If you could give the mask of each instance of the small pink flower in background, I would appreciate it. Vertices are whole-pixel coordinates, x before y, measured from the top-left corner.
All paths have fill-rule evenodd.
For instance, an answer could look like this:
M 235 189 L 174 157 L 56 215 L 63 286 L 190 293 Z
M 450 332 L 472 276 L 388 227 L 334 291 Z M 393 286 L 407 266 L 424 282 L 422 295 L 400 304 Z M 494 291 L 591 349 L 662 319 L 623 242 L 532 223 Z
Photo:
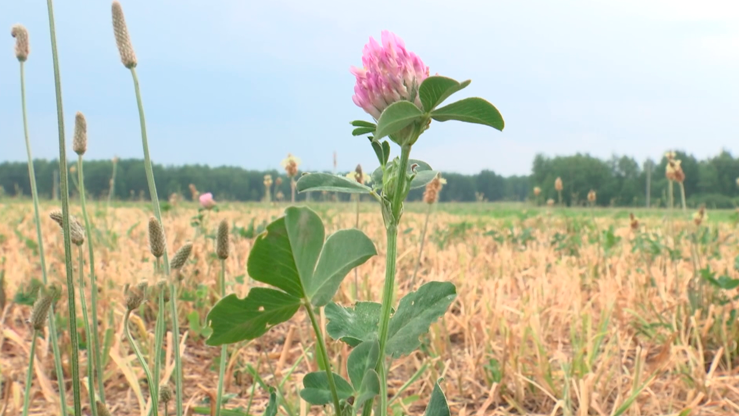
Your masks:
M 375 119 L 379 119 L 382 112 L 392 103 L 410 98 L 412 90 L 416 90 L 415 104 L 422 109 L 422 105 L 416 91 L 423 80 L 429 76 L 429 69 L 417 55 L 406 50 L 403 40 L 391 32 L 386 30 L 381 33 L 381 44 L 371 37 L 368 44 L 364 45 L 362 60 L 363 68 L 352 67 L 350 71 L 356 78 L 353 100 L 356 105 L 362 108 Z
M 199 201 L 203 209 L 209 210 L 215 207 L 216 203 L 214 199 L 213 198 L 212 193 L 205 193 L 200 195 L 199 200 Z

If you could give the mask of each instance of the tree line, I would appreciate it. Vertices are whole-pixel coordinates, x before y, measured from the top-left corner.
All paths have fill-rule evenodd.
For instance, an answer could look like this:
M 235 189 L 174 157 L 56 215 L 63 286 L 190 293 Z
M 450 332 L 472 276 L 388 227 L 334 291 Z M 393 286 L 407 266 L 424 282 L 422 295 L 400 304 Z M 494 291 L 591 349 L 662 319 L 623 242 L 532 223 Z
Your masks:
M 597 191 L 597 204 L 601 206 L 647 206 L 665 206 L 667 182 L 665 176 L 666 160 L 638 162 L 629 156 L 613 156 L 606 160 L 580 153 L 574 155 L 549 157 L 540 153 L 534 159 L 530 175 L 504 177 L 489 169 L 473 175 L 442 173 L 447 182 L 440 195 L 441 202 L 502 201 L 530 201 L 543 204 L 549 199 L 558 200 L 558 194 L 554 188 L 554 181 L 559 177 L 563 182 L 562 200 L 564 204 L 571 206 L 585 205 L 587 194 L 591 189 Z M 273 179 L 272 198 L 280 194 L 286 199 L 290 199 L 290 180 L 279 170 L 259 171 L 230 166 L 212 167 L 205 165 L 162 166 L 153 165 L 157 188 L 162 196 L 179 195 L 186 200 L 191 199 L 190 184 L 202 192 L 212 192 L 217 200 L 246 201 L 261 201 L 265 196 L 264 176 L 271 175 Z M 710 208 L 730 208 L 739 206 L 739 158 L 735 158 L 727 151 L 703 160 L 696 159 L 693 155 L 678 151 L 677 156 L 686 175 L 684 185 L 688 202 L 692 207 L 704 203 Z M 148 189 L 142 161 L 137 159 L 123 159 L 117 161 L 113 200 L 135 200 L 148 198 Z M 23 162 L 0 162 L 0 196 L 11 197 L 30 196 L 27 164 Z M 108 199 L 113 168 L 112 160 L 85 161 L 85 179 L 88 198 Z M 58 176 L 58 162 L 54 160 L 35 160 L 34 164 L 40 197 L 48 199 L 53 197 Z M 412 200 L 422 199 L 423 189 L 415 189 L 408 197 Z M 331 199 L 337 195 L 313 193 L 312 199 Z M 533 193 L 534 186 L 541 188 L 541 194 L 536 198 Z M 276 180 L 279 176 L 283 181 L 278 187 Z M 303 200 L 306 196 L 301 194 L 296 199 Z

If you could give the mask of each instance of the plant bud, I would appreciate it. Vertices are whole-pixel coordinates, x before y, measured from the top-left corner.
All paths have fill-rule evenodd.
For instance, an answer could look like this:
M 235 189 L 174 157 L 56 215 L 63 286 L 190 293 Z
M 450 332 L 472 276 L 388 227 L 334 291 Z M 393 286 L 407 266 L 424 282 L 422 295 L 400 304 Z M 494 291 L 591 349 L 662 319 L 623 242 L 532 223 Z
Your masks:
M 86 152 L 87 146 L 87 126 L 85 116 L 81 112 L 77 112 L 75 118 L 75 127 L 73 143 L 73 149 L 78 155 L 82 155 Z
M 125 301 L 127 309 L 129 312 L 133 311 L 139 307 L 142 303 L 145 297 L 148 286 L 147 282 L 142 282 L 133 287 L 127 284 L 124 291 L 125 293 Z
M 153 256 L 158 259 L 163 256 L 166 246 L 166 242 L 163 229 L 160 223 L 156 217 L 152 216 L 149 220 L 149 236 L 150 250 Z
M 229 256 L 229 228 L 228 223 L 224 218 L 219 224 L 217 235 L 217 247 L 216 249 L 219 259 L 227 259 Z
M 181 269 L 185 264 L 191 254 L 192 250 L 192 242 L 187 242 L 176 252 L 170 263 L 170 268 L 177 270 Z
M 136 67 L 137 61 L 127 28 L 121 5 L 117 0 L 112 2 L 112 16 L 115 39 L 119 52 L 121 60 L 125 67 L 131 69 Z
M 16 39 L 15 50 L 15 54 L 19 62 L 25 62 L 27 59 L 30 52 L 29 39 L 28 31 L 23 25 L 17 24 L 12 27 L 11 32 L 11 36 Z

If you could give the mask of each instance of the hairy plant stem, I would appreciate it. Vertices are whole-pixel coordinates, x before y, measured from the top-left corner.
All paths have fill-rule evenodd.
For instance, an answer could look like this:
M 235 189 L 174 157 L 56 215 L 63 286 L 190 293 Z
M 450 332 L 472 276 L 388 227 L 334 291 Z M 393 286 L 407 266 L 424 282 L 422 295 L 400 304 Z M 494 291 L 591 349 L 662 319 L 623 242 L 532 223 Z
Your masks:
M 83 323 L 89 352 L 91 328 L 87 310 L 86 300 L 84 288 L 84 251 L 81 245 L 78 248 L 78 259 L 79 287 L 80 305 L 83 317 Z M 88 391 L 92 413 L 93 416 L 97 416 L 97 408 L 95 405 L 95 395 L 94 372 L 91 354 L 88 353 L 87 369 L 88 385 Z
M 83 165 L 83 156 L 78 154 L 78 174 L 79 192 L 83 218 L 85 225 L 88 250 L 89 264 L 91 298 L 92 308 L 92 332 L 87 335 L 91 336 L 92 346 L 92 361 L 88 353 L 88 367 L 93 362 L 97 375 L 97 379 L 98 397 L 103 404 L 105 403 L 104 394 L 104 381 L 99 336 L 97 328 L 98 323 L 97 304 L 97 287 L 94 262 L 94 252 L 92 242 L 92 229 L 86 207 L 85 187 Z M 94 399 L 91 406 L 95 413 Z M 88 346 L 90 340 L 88 338 Z
M 69 191 L 64 124 L 63 108 L 59 65 L 52 0 L 47 0 L 47 5 L 54 75 L 58 126 L 60 189 L 63 220 L 62 224 L 65 255 L 65 267 L 68 297 L 69 332 L 71 341 L 71 352 L 70 356 L 74 406 L 75 415 L 82 416 L 81 405 L 79 363 L 79 349 L 76 319 L 73 262 L 70 233 L 69 196 Z M 58 377 L 63 380 L 63 374 L 59 372 Z
M 219 374 L 217 392 L 216 407 L 215 416 L 220 416 L 221 412 L 223 391 L 223 385 L 225 374 L 227 360 L 227 344 L 222 344 L 219 367 Z M 225 298 L 225 260 L 220 258 L 220 291 L 221 299 Z
M 376 370 L 380 378 L 380 393 L 379 398 L 380 416 L 387 416 L 387 375 L 385 363 L 385 353 L 388 335 L 390 315 L 394 301 L 395 280 L 396 276 L 397 248 L 398 227 L 403 209 L 403 204 L 408 186 L 407 173 L 411 148 L 410 144 L 401 145 L 401 154 L 397 168 L 396 188 L 392 196 L 389 215 L 385 215 L 386 227 L 386 272 L 382 298 L 379 327 L 378 331 L 379 337 L 379 358 Z M 373 400 L 368 400 L 363 410 L 363 416 L 370 416 Z M 413 143 L 420 136 L 420 131 L 415 131 L 408 143 Z
M 336 416 L 341 416 L 341 408 L 336 385 L 326 348 L 326 345 L 317 319 L 313 310 L 312 306 L 307 299 L 303 303 L 308 314 L 316 336 L 316 340 L 317 350 L 321 358 L 325 365 L 325 371 L 327 375 L 328 382 L 332 397 Z
M 30 391 L 33 379 L 33 371 L 35 355 L 36 347 L 36 340 L 38 336 L 38 331 L 34 330 L 32 334 L 32 341 L 31 348 L 29 351 L 29 361 L 26 378 L 26 383 L 24 389 L 23 411 L 22 412 L 23 416 L 27 416 L 30 402 Z
M 152 165 L 149 153 L 145 117 L 138 78 L 134 67 L 130 69 L 134 85 L 140 121 L 142 144 L 144 155 L 144 165 L 146 173 L 148 186 L 155 216 L 160 223 L 163 224 L 160 206 L 154 178 Z M 170 303 L 172 324 L 173 348 L 175 363 L 174 373 L 175 383 L 177 416 L 183 416 L 183 381 L 179 339 L 179 331 L 177 307 L 177 297 L 175 283 L 170 281 Z M 166 246 L 163 253 L 164 272 L 165 276 L 170 276 L 170 266 Z
M 356 214 L 355 221 L 355 228 L 359 230 L 360 208 L 360 201 L 361 197 L 357 194 L 352 195 L 355 199 L 355 210 Z M 354 298 L 355 302 L 359 300 L 359 286 L 358 273 L 358 269 L 356 266 L 354 269 Z
M 42 235 L 40 219 L 39 201 L 31 148 L 28 127 L 26 105 L 24 62 L 20 62 L 20 75 L 21 91 L 22 111 L 24 132 L 28 161 L 28 167 L 30 184 L 34 208 L 34 217 L 37 235 L 37 239 L 42 277 L 43 284 L 47 285 L 48 281 L 43 240 Z M 53 350 L 55 368 L 58 379 L 58 384 L 60 404 L 61 409 L 66 413 L 66 398 L 64 392 L 63 373 L 61 355 L 59 347 L 54 308 L 52 304 L 49 311 L 49 318 L 48 322 L 50 342 Z
M 420 242 L 419 247 L 419 252 L 417 260 L 411 280 L 410 285 L 412 289 L 415 285 L 416 277 L 421 264 L 421 262 L 425 240 L 425 238 L 433 206 L 433 204 L 428 204 L 424 225 L 422 229 Z
M 152 406 L 150 414 L 157 416 L 158 412 L 158 391 L 155 390 L 155 383 L 149 367 L 138 345 L 135 341 L 130 332 L 129 325 L 129 319 L 132 311 L 127 311 L 124 320 L 124 329 L 127 339 L 144 371 L 149 389 Z

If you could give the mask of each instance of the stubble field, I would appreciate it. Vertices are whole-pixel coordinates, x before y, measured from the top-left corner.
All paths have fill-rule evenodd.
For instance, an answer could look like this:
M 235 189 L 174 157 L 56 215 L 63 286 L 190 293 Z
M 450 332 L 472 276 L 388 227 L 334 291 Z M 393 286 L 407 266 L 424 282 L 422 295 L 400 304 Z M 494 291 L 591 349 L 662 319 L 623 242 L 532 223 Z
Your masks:
M 712 212 L 699 226 L 680 210 L 635 211 L 639 224 L 633 229 L 626 209 L 552 209 L 518 205 L 474 204 L 440 204 L 433 208 L 416 284 L 427 281 L 452 281 L 459 294 L 448 312 L 422 341 L 421 351 L 395 361 L 391 371 L 391 406 L 395 415 L 421 413 L 435 381 L 440 378 L 454 415 L 723 415 L 739 413 L 737 294 L 739 256 L 736 212 Z M 199 213 L 195 205 L 179 204 L 162 214 L 170 251 L 192 240 L 193 254 L 178 278 L 179 315 L 185 383 L 185 405 L 192 414 L 210 414 L 210 404 L 215 401 L 219 348 L 206 346 L 206 314 L 218 298 L 218 265 L 214 240 L 217 223 L 225 218 L 231 225 L 231 255 L 227 260 L 227 290 L 243 297 L 256 282 L 248 280 L 245 265 L 251 246 L 264 225 L 282 215 L 285 206 L 222 203 L 219 210 Z M 149 204 L 115 204 L 108 208 L 104 202 L 90 204 L 99 295 L 97 329 L 103 338 L 106 400 L 113 415 L 145 415 L 148 395 L 144 374 L 123 334 L 124 286 L 145 280 L 154 288 L 157 282 L 148 245 Z M 29 317 L 40 273 L 31 202 L 4 200 L 0 206 L 0 269 L 6 298 L 0 317 L 0 349 L 1 415 L 19 415 L 32 332 Z M 225 384 L 230 415 L 261 414 L 269 394 L 267 386 L 277 387 L 281 400 L 280 414 L 291 416 L 320 412 L 299 400 L 302 374 L 318 369 L 309 322 L 301 311 L 290 322 L 277 326 L 264 338 L 231 346 Z M 358 300 L 379 299 L 384 275 L 385 231 L 377 206 L 362 203 L 359 226 L 375 243 L 378 254 L 358 269 Z M 408 292 L 417 259 L 427 205 L 409 204 L 402 219 L 398 251 L 398 297 Z M 30 414 L 44 415 L 57 408 L 57 379 L 47 336 L 39 340 Z M 47 215 L 56 206 L 42 203 L 42 227 L 50 281 L 65 285 L 62 231 Z M 132 318 L 132 330 L 145 351 L 153 349 L 157 301 L 151 294 Z M 329 232 L 356 225 L 353 203 L 313 205 Z M 68 363 L 70 340 L 64 313 L 67 296 L 62 296 L 56 312 L 65 369 L 65 390 L 71 398 Z M 338 374 L 346 374 L 347 345 L 329 340 Z M 342 284 L 337 302 L 348 306 L 356 301 L 353 271 Z M 173 367 L 171 343 L 167 342 L 165 379 Z M 82 375 L 87 364 L 86 340 L 82 338 Z M 416 374 L 410 386 L 402 384 Z

